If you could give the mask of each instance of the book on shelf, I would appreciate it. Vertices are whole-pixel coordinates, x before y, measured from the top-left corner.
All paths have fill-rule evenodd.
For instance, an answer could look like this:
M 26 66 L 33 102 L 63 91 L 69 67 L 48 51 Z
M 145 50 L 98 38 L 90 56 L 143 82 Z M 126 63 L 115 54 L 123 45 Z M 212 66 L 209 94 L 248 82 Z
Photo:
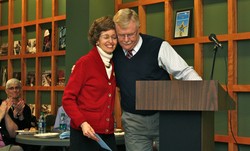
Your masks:
M 57 79 L 57 85 L 60 86 L 65 86 L 65 70 L 58 70 Z
M 42 86 L 51 86 L 51 70 L 46 70 L 42 72 Z
M 21 81 L 21 72 L 13 72 L 13 78 L 15 78 Z
M 7 81 L 7 66 L 2 66 L 1 69 L 0 76 L 1 80 L 0 78 L 1 82 L 1 86 L 5 86 Z
M 65 50 L 66 48 L 66 26 L 60 26 L 59 29 L 59 50 Z
M 19 40 L 15 41 L 14 40 L 13 53 L 15 55 L 19 55 L 21 52 L 21 41 Z
M 43 44 L 43 52 L 46 52 L 51 51 L 52 44 L 51 37 L 51 29 L 47 29 L 44 31 Z
M 31 54 L 37 53 L 36 52 L 36 39 L 35 38 L 33 39 L 28 39 L 27 43 L 26 52 L 26 53 Z
M 27 74 L 26 86 L 35 86 L 35 71 L 29 71 Z
M 35 104 L 28 104 L 28 106 L 29 106 L 31 110 L 31 114 L 35 116 Z
M 0 49 L 0 55 L 3 56 L 8 55 L 8 43 L 2 43 Z

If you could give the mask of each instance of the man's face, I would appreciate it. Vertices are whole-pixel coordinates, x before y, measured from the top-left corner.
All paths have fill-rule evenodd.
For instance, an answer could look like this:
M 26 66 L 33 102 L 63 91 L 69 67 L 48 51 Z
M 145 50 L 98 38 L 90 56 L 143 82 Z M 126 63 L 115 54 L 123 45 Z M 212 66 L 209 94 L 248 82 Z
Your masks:
M 131 50 L 135 47 L 138 42 L 139 38 L 139 31 L 138 27 L 137 27 L 135 22 L 130 21 L 130 22 L 127 28 L 122 28 L 118 25 L 116 23 L 116 30 L 118 38 L 118 41 L 121 47 L 126 50 Z

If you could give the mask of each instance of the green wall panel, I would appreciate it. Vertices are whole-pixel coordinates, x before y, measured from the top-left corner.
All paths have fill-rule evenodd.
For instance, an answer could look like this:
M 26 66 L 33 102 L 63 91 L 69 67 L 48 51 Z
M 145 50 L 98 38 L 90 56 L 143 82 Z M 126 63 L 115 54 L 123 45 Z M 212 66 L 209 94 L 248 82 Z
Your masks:
M 139 0 L 122 0 L 122 3 L 133 2 L 134 2 Z
M 34 58 L 30 58 L 32 59 L 26 59 L 26 63 L 27 67 L 26 65 L 27 71 L 34 71 L 37 69 L 35 68 L 36 62 Z
M 188 65 L 193 66 L 194 66 L 194 46 L 192 45 L 184 45 L 180 46 L 173 46 L 173 47 L 180 56 L 186 61 Z
M 249 151 L 250 150 L 249 145 L 244 145 L 238 144 L 239 148 L 238 146 L 238 151 Z
M 66 0 L 59 0 L 58 3 L 58 15 L 65 15 L 66 13 Z
M 7 43 L 8 43 L 8 31 L 6 30 L 2 31 L 0 31 L 0 44 Z
M 204 15 L 204 35 L 210 35 L 210 33 L 221 34 L 226 34 L 228 30 L 228 27 L 227 22 L 228 24 L 227 15 L 228 15 L 227 10 L 227 0 L 205 0 L 203 1 L 204 9 L 203 11 Z
M 27 104 L 35 104 L 35 91 L 25 91 L 26 93 L 26 100 L 25 100 Z
M 52 1 L 50 0 L 42 0 L 42 18 L 47 18 L 52 16 Z
M 42 72 L 46 70 L 51 70 L 51 57 L 44 57 L 42 58 L 41 59 L 41 68 L 42 66 L 41 70 Z
M 21 72 L 21 60 L 19 59 L 14 59 L 16 60 L 12 60 L 12 65 L 14 73 L 15 72 Z
M 217 111 L 216 113 L 215 111 L 214 125 L 215 123 L 214 131 L 215 129 L 215 134 L 227 135 L 228 133 L 228 120 L 227 115 L 228 117 L 227 111 Z
M 186 9 L 193 8 L 194 4 L 193 0 L 174 0 L 173 3 L 174 1 L 173 6 L 173 7 L 175 11 L 180 10 Z
M 37 38 L 36 37 L 36 27 L 34 26 L 28 26 L 26 29 L 27 35 L 27 39 Z
M 62 100 L 63 92 L 62 91 L 58 91 L 56 92 L 57 100 L 56 100 L 58 104 L 57 104 L 59 108 L 62 104 Z
M 238 55 L 237 53 L 238 59 L 238 64 L 237 62 L 238 70 L 238 84 L 249 84 L 250 82 L 250 67 L 249 69 L 250 63 L 250 40 L 245 40 L 243 41 L 238 41 Z
M 114 0 L 104 0 L 106 1 L 100 0 L 91 0 L 89 3 L 89 28 L 90 26 L 93 22 L 96 19 L 103 16 L 109 16 L 113 17 L 114 13 Z M 92 48 L 92 46 L 89 47 Z M 96 11 L 97 10 L 99 11 Z
M 14 38 L 13 36 L 14 41 L 17 40 L 21 40 L 22 38 L 21 32 L 21 28 L 17 28 L 13 30 L 13 34 Z
M 37 19 L 36 18 L 36 1 L 34 0 L 27 0 L 27 20 L 29 21 Z
M 8 11 L 8 2 L 2 2 L 1 4 L 2 6 L 0 11 L 2 12 L 0 13 L 5 15 L 2 15 L 0 19 L 1 19 L 0 24 L 1 25 L 8 25 L 8 14 L 9 16 Z
M 159 4 L 150 5 L 146 6 L 146 33 L 151 35 L 159 37 L 164 39 L 165 38 L 164 21 L 164 3 L 157 3 Z
M 12 1 L 14 2 L 14 23 L 21 23 L 22 19 L 22 0 L 16 0 Z
M 215 145 L 215 151 L 228 151 L 228 144 L 226 143 L 220 143 L 216 142 Z
M 41 99 L 40 102 L 41 100 L 41 105 L 44 104 L 51 104 L 50 91 L 42 91 L 40 92 L 41 94 Z
M 250 108 L 249 110 L 250 106 L 250 93 L 238 93 L 238 136 L 246 137 L 250 137 Z
M 65 56 L 58 56 L 57 58 L 56 56 L 57 65 L 57 69 L 62 69 L 60 70 L 65 69 Z
M 238 13 L 238 17 L 237 15 L 238 23 L 238 32 L 248 32 L 250 31 L 249 26 L 250 28 L 250 16 L 249 18 L 250 11 L 249 7 L 250 5 L 250 1 L 248 0 L 238 0 L 238 5 L 237 3 L 238 9 L 237 7 Z

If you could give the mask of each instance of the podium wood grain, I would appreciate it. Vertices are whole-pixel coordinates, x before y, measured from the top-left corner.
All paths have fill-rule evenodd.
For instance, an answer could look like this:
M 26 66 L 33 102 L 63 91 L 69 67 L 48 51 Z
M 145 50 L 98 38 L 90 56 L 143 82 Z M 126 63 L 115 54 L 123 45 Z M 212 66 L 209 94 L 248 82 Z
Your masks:
M 225 111 L 236 108 L 234 102 L 218 82 L 213 80 L 205 81 L 181 81 L 174 80 L 170 81 L 136 81 L 136 110 L 156 110 L 160 111 L 159 135 L 160 151 L 209 151 L 214 150 L 214 111 Z
M 136 110 L 160 110 L 191 111 L 215 111 L 233 109 L 235 108 L 235 104 L 233 100 L 229 96 L 218 82 L 213 80 L 203 81 L 181 81 L 174 80 L 170 81 L 136 81 Z

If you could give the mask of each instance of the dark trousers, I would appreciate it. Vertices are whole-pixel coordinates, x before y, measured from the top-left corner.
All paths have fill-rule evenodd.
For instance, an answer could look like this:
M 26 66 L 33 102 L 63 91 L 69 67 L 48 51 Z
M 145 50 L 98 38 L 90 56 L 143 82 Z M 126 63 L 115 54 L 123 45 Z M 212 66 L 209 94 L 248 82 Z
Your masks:
M 105 149 L 101 148 L 99 144 L 95 141 L 89 138 L 84 136 L 82 132 L 83 131 L 81 131 L 71 128 L 70 131 L 70 151 L 76 151 L 80 150 L 85 151 L 106 151 Z M 117 151 L 116 143 L 114 134 L 99 134 L 99 135 L 103 140 L 112 150 L 113 151 Z

